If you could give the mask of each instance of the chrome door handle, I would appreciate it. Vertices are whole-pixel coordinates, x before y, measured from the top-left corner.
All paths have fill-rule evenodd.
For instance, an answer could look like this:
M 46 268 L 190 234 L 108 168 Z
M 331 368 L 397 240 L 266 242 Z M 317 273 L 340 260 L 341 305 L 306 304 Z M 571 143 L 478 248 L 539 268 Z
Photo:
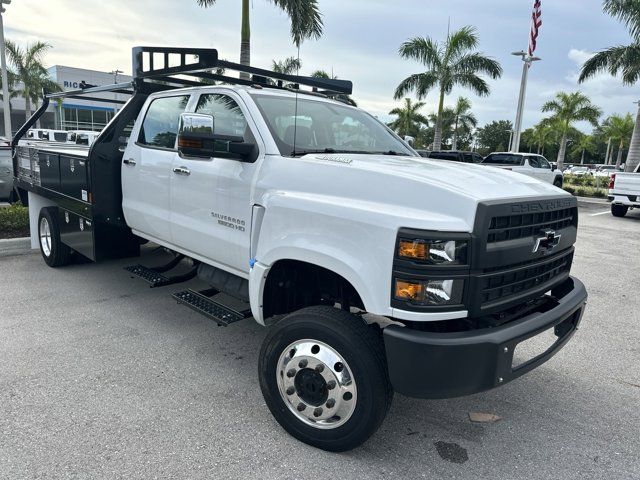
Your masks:
M 133 159 L 124 159 L 123 162 L 125 165 L 129 165 L 132 166 L 136 165 L 136 161 Z
M 175 167 L 174 169 L 173 167 L 173 172 L 177 174 L 189 176 L 191 172 L 185 167 Z

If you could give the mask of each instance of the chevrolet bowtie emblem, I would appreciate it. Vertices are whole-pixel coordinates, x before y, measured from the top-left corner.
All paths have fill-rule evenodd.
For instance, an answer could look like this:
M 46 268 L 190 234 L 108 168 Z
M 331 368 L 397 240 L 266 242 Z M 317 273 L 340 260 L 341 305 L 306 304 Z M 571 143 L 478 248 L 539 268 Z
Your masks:
M 560 241 L 561 235 L 556 234 L 554 230 L 543 230 L 540 237 L 536 239 L 535 244 L 533 249 L 533 253 L 540 251 L 545 253 L 549 253 L 558 245 Z

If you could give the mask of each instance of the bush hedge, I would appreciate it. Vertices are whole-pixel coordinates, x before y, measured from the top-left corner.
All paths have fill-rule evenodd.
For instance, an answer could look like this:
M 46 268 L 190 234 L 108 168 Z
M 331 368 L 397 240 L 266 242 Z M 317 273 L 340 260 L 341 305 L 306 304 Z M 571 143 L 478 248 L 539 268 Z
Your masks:
M 23 206 L 20 204 L 14 204 L 0 209 L 0 238 L 10 236 L 15 233 L 28 233 L 29 227 L 29 219 L 28 208 Z

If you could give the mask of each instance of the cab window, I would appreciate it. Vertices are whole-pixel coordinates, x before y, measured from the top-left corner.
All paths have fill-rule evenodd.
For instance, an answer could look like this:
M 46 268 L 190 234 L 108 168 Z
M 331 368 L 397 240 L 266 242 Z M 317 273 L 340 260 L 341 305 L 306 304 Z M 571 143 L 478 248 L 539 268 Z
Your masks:
M 215 135 L 228 136 L 244 137 L 247 130 L 247 121 L 239 106 L 235 100 L 227 95 L 221 94 L 204 94 L 199 99 L 196 108 L 196 113 L 212 115 L 214 118 L 214 131 Z
M 528 157 L 529 165 L 534 168 L 541 168 L 541 166 L 538 158 L 536 157 L 530 157 L 532 156 Z
M 150 105 L 145 116 L 138 140 L 140 144 L 152 147 L 174 149 L 177 136 L 180 114 L 184 112 L 189 99 L 188 95 L 167 97 L 155 99 Z
M 540 168 L 547 169 L 551 169 L 551 165 L 550 164 L 546 159 L 542 157 L 538 157 Z

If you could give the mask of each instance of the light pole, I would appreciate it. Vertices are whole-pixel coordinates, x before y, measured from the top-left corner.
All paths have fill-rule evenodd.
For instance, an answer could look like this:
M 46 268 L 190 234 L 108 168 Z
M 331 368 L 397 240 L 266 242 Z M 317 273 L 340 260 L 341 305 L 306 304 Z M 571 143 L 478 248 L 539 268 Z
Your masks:
M 510 133 L 509 142 L 509 147 L 510 151 L 512 151 L 511 148 L 514 132 L 514 130 L 510 129 L 508 130 L 504 130 L 507 131 Z
M 118 74 L 124 73 L 124 72 L 118 69 L 112 70 L 114 71 L 108 72 L 113 75 L 114 75 L 114 84 L 115 84 L 119 83 L 117 81 Z
M 528 75 L 529 68 L 533 62 L 541 60 L 541 58 L 528 55 L 524 50 L 519 52 L 512 52 L 512 55 L 521 57 L 523 62 L 523 70 L 516 116 L 515 127 L 514 126 L 515 133 L 513 136 L 510 148 L 510 152 L 518 152 L 519 150 L 522 126 L 522 121 Z
M 4 33 L 3 18 L 2 14 L 6 11 L 4 7 L 5 4 L 10 4 L 12 0 L 1 0 L 0 5 L 0 60 L 2 84 L 3 103 L 3 107 L 5 131 L 5 136 L 9 142 L 12 138 L 12 130 L 10 114 L 10 103 L 7 68 L 6 62 L 5 47 Z

